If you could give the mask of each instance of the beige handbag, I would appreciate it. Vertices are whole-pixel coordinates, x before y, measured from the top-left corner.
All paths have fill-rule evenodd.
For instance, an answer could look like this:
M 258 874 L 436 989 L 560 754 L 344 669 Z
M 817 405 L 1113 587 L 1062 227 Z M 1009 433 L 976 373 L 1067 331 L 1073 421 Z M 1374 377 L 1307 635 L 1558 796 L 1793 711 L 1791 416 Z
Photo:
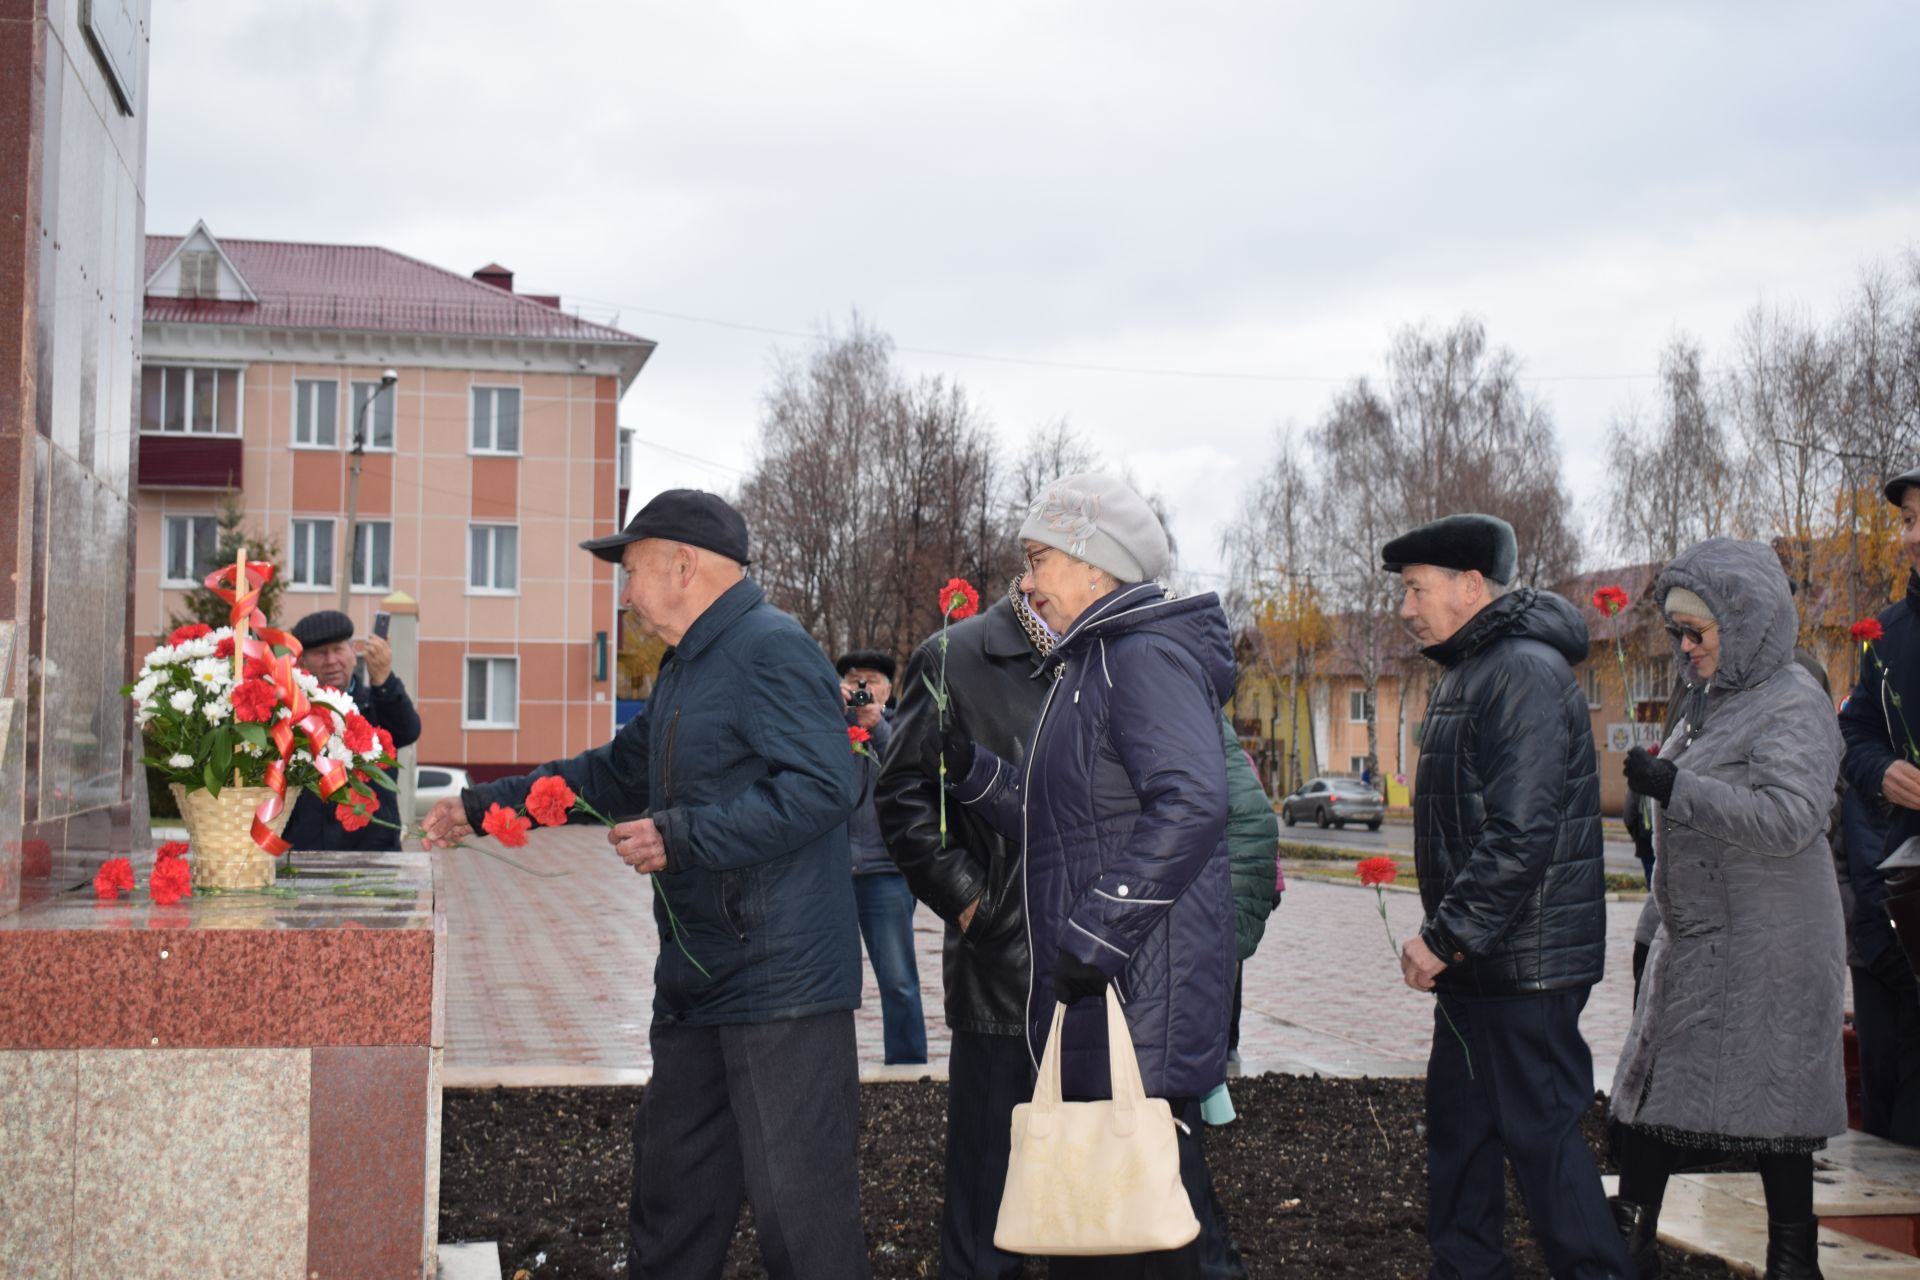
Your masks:
M 1066 1005 L 1057 1003 L 1032 1102 L 1016 1105 L 1012 1116 L 1010 1161 L 994 1237 L 994 1245 L 1009 1252 L 1038 1255 L 1117 1255 L 1176 1249 L 1196 1239 L 1200 1228 L 1180 1178 L 1176 1128 L 1167 1100 L 1146 1097 L 1130 1035 L 1116 994 L 1110 986 L 1106 1000 L 1112 1101 L 1062 1102 L 1061 1043 Z

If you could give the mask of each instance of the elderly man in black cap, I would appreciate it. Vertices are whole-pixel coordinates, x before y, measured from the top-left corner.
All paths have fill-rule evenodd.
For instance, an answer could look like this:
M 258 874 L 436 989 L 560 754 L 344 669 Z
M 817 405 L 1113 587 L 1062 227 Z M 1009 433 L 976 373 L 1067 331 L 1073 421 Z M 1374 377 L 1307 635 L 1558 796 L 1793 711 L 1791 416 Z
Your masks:
M 1550 592 L 1512 588 L 1518 555 L 1513 529 L 1497 517 L 1466 513 L 1431 522 L 1388 542 L 1381 550 L 1385 570 L 1402 575 L 1405 595 L 1399 616 L 1443 671 L 1427 707 L 1414 792 L 1415 861 L 1426 920 L 1404 947 L 1401 959 L 1405 982 L 1438 998 L 1428 1072 L 1429 1234 L 1435 1278 L 1454 1280 L 1512 1274 L 1503 1239 L 1506 1161 L 1510 1160 L 1549 1270 L 1565 1280 L 1625 1277 L 1630 1263 L 1579 1124 L 1594 1095 L 1593 1061 L 1577 1024 L 1591 987 L 1602 975 L 1606 934 L 1598 774 L 1587 705 L 1570 668 L 1588 654 L 1588 628 L 1573 605 Z
M 860 1003 L 861 974 L 847 827 L 855 792 L 854 760 L 836 673 L 817 644 L 743 575 L 749 544 L 743 517 L 715 494 L 673 489 L 650 500 L 622 532 L 581 546 L 626 570 L 625 600 L 643 627 L 668 645 L 645 716 L 633 719 L 606 745 L 439 803 L 425 820 L 430 844 L 443 844 L 479 828 L 490 804 L 521 805 L 538 778 L 558 774 L 582 798 L 617 821 L 608 836 L 618 856 L 637 872 L 654 874 L 654 916 L 662 939 L 653 980 L 652 1074 L 635 1122 L 628 1272 L 635 1277 L 719 1277 L 743 1198 L 750 1201 L 767 1273 L 778 1279 L 869 1276 L 856 1175 L 858 1078 L 852 1010 Z
M 291 630 L 303 648 L 298 664 L 322 684 L 346 692 L 372 727 L 389 733 L 396 749 L 415 744 L 421 733 L 421 720 L 401 679 L 392 672 L 392 651 L 386 638 L 370 634 L 356 651 L 353 620 L 345 612 L 324 609 L 302 617 Z M 397 851 L 400 847 L 398 793 L 376 786 L 377 820 L 350 831 L 337 818 L 336 807 L 301 789 L 283 835 L 294 850 L 355 851 Z M 366 663 L 364 679 L 358 670 L 361 658 Z

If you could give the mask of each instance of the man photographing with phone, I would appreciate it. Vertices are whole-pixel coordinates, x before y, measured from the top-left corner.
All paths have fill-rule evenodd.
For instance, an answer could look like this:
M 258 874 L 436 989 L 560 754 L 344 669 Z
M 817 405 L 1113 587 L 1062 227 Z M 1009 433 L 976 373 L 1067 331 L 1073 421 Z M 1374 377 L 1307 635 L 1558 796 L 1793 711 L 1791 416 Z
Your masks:
M 421 720 L 403 683 L 392 671 L 392 652 L 382 624 L 390 615 L 376 614 L 375 631 L 355 649 L 353 620 L 346 613 L 324 609 L 301 618 L 291 631 L 304 648 L 298 664 L 323 684 L 341 690 L 351 698 L 370 725 L 391 735 L 396 749 L 412 745 L 420 736 Z M 376 786 L 373 790 L 379 802 L 377 821 L 350 832 L 336 817 L 333 805 L 302 789 L 283 835 L 295 850 L 351 851 L 397 851 L 400 847 L 398 793 Z M 358 669 L 364 659 L 364 675 Z

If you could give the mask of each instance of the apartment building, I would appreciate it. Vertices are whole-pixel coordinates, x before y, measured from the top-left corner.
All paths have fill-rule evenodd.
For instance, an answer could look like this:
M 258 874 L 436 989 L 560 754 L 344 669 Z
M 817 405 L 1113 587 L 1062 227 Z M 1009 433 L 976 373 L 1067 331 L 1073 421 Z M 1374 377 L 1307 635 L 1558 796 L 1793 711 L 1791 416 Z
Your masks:
M 653 342 L 563 311 L 559 297 L 514 293 L 512 272 L 492 263 L 468 277 L 377 247 L 218 239 L 201 223 L 185 236 L 147 236 L 139 429 L 134 661 L 162 635 L 183 594 L 210 569 L 221 504 L 237 497 L 250 529 L 275 540 L 285 591 L 278 623 L 337 604 L 344 575 L 357 630 L 364 635 L 380 602 L 396 592 L 418 602 L 420 671 L 412 689 L 424 721 L 418 760 L 465 765 L 485 779 L 604 742 L 614 726 L 615 570 L 577 549 L 578 541 L 613 529 L 625 512 L 629 444 L 618 425 L 618 406 L 651 355 Z M 345 527 L 355 438 L 362 443 L 354 532 Z

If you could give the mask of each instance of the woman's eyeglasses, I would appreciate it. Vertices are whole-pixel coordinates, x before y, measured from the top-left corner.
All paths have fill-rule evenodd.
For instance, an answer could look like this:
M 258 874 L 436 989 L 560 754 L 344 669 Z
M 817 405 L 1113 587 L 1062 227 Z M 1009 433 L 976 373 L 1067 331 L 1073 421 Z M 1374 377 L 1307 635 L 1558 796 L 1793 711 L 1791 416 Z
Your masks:
M 1697 646 L 1703 643 L 1705 633 L 1714 630 L 1718 623 L 1710 623 L 1703 627 L 1683 626 L 1668 622 L 1664 628 L 1667 634 L 1676 642 L 1685 641 Z

